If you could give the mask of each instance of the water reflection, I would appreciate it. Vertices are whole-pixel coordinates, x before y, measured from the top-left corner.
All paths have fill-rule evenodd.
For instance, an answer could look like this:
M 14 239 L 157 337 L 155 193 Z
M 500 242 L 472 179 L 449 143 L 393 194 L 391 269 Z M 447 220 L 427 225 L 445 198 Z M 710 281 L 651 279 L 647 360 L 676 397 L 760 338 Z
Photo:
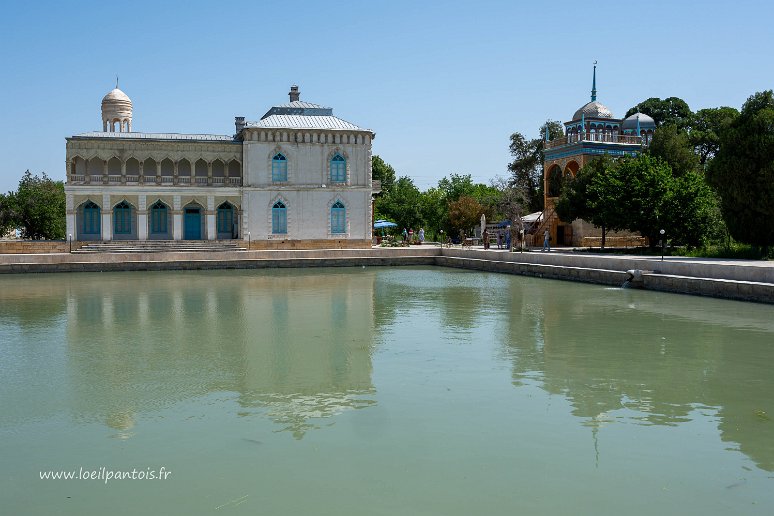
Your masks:
M 113 437 L 130 438 L 136 430 L 136 414 L 156 410 L 214 392 L 235 392 L 244 409 L 260 409 L 298 439 L 315 426 L 314 419 L 333 417 L 344 410 L 360 408 L 374 403 L 371 369 L 373 322 L 373 275 L 343 273 L 322 275 L 297 271 L 259 271 L 251 274 L 217 273 L 175 273 L 33 276 L 10 278 L 2 288 L 0 322 L 3 328 L 47 329 L 46 352 L 63 348 L 62 362 L 46 362 L 46 372 L 64 378 L 55 390 L 63 392 L 72 417 L 77 421 L 101 421 L 116 432 Z M 52 389 L 23 379 L 29 371 L 6 366 L 8 376 L 18 375 L 18 382 L 6 382 L 4 399 L 16 401 L 3 416 L 5 423 L 50 417 L 63 410 L 61 402 L 31 407 L 20 400 L 46 397 Z M 21 335 L 2 351 L 10 355 L 25 354 L 35 343 Z M 49 341 L 55 328 L 64 326 L 63 342 Z
M 513 281 L 508 289 L 511 306 L 508 336 L 502 341 L 512 364 L 514 384 L 536 383 L 549 393 L 563 396 L 571 403 L 572 413 L 595 431 L 606 424 L 626 422 L 647 425 L 679 425 L 699 417 L 716 419 L 722 440 L 739 444 L 739 449 L 765 470 L 774 471 L 774 425 L 767 419 L 774 409 L 769 393 L 774 392 L 774 376 L 769 368 L 774 361 L 774 325 L 767 313 L 770 307 L 733 302 L 645 292 L 601 291 L 598 296 L 573 295 L 582 286 L 562 283 L 543 289 Z

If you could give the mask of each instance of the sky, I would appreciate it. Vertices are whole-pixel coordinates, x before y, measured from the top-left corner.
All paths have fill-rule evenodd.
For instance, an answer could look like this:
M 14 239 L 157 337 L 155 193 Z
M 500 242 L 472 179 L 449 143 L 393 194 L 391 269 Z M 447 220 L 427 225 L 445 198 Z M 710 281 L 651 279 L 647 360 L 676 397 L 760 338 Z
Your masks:
M 0 148 L 4 159 L 0 172 L 0 192 L 14 190 L 25 170 L 65 179 L 65 137 L 101 129 L 100 101 L 116 82 L 133 101 L 133 131 L 233 134 L 235 115 L 256 121 L 273 105 L 288 102 L 289 85 L 299 84 L 302 100 L 332 107 L 336 116 L 376 132 L 372 150 L 423 190 L 452 173 L 472 175 L 474 181 L 486 183 L 507 173 L 509 135 L 517 131 L 534 138 L 545 120 L 568 121 L 576 109 L 589 101 L 593 62 L 598 60 L 597 79 L 598 99 L 621 118 L 629 108 L 650 97 L 682 97 L 693 110 L 726 105 L 739 108 L 754 92 L 774 88 L 774 3 L 769 0 L 624 2 L 618 1 L 378 1 L 224 1 L 27 2 L 3 0 L 0 39 Z

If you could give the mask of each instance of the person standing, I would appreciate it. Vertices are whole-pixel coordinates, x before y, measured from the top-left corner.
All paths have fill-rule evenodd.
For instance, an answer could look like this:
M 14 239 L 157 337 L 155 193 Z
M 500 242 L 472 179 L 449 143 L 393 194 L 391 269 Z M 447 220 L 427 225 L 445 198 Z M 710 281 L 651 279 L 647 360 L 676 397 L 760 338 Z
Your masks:
M 485 229 L 482 236 L 483 240 L 483 246 L 485 250 L 490 248 L 489 247 L 489 234 L 488 229 Z
M 408 237 L 408 232 L 406 228 L 404 227 L 402 234 L 403 242 L 406 242 Z
M 420 227 L 418 235 L 420 245 L 424 243 L 425 236 L 424 229 Z
M 550 238 L 550 233 L 548 229 L 547 228 L 544 232 L 544 241 L 542 251 L 550 251 L 550 244 L 549 246 Z

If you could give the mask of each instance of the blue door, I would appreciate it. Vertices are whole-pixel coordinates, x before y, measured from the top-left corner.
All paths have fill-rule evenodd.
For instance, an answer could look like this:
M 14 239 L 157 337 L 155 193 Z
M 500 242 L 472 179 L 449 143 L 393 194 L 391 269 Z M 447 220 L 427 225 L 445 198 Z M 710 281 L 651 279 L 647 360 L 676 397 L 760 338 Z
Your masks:
M 201 240 L 201 212 L 200 208 L 185 208 L 184 219 L 184 240 Z

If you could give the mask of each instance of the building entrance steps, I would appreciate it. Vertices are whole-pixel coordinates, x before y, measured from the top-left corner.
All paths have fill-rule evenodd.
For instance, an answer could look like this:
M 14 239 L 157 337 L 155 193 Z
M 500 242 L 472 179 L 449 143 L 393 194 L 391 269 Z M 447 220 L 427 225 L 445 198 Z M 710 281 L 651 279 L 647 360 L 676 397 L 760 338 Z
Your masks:
M 215 240 L 211 241 L 191 240 L 172 241 L 168 240 L 146 240 L 144 241 L 115 241 L 87 243 L 77 250 L 73 250 L 73 254 L 112 253 L 141 253 L 184 252 L 221 252 L 244 251 L 248 250 L 241 240 Z

